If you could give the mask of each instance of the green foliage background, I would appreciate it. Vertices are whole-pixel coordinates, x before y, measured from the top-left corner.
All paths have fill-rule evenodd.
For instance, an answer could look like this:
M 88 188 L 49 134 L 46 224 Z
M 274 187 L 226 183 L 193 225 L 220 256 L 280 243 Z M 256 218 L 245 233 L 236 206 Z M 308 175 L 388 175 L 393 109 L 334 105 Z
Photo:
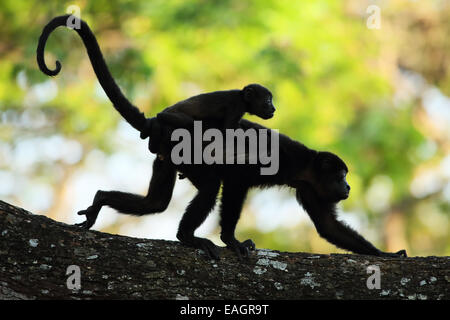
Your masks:
M 47 60 L 51 64 L 57 58 L 62 62 L 63 70 L 53 81 L 59 89 L 54 97 L 41 97 L 35 92 L 45 92 L 40 86 L 50 80 L 37 69 L 35 58 L 37 40 L 43 27 L 52 17 L 65 13 L 68 6 L 75 4 L 81 8 L 81 16 L 94 30 L 112 72 L 130 99 L 149 116 L 180 100 L 201 92 L 244 87 L 247 83 L 258 82 L 271 89 L 277 109 L 275 117 L 262 124 L 275 128 L 313 148 L 338 153 L 349 165 L 352 194 L 342 208 L 368 219 L 369 227 L 377 236 L 372 238 L 379 246 L 392 250 L 404 245 L 412 255 L 450 254 L 449 176 L 440 173 L 441 162 L 449 157 L 449 131 L 434 125 L 424 107 L 421 92 L 408 90 L 402 84 L 408 72 L 420 76 L 427 85 L 436 87 L 443 94 L 450 94 L 450 6 L 449 1 L 390 1 L 381 3 L 381 30 L 369 29 L 366 25 L 368 6 L 379 2 L 321 0 L 317 1 L 239 0 L 209 1 L 205 0 L 175 1 L 152 0 L 40 1 L 2 0 L 0 4 L 0 81 L 1 143 L 11 146 L 31 137 L 45 137 L 57 133 L 79 141 L 83 147 L 83 158 L 76 164 L 34 163 L 27 174 L 58 189 L 64 180 L 52 170 L 68 172 L 75 166 L 82 167 L 84 156 L 95 147 L 112 154 L 117 151 L 109 138 L 120 118 L 98 91 L 98 83 L 76 32 L 60 28 L 52 35 L 47 46 Z M 239 228 L 240 236 L 253 238 L 259 246 L 287 250 L 337 251 L 320 239 L 311 226 L 303 225 L 262 234 L 249 219 L 244 219 Z M 411 183 L 427 170 L 442 178 L 434 191 L 418 197 L 411 192 Z M 380 209 L 370 204 L 370 187 L 381 181 L 381 187 L 388 181 L 392 186 L 387 205 Z M 45 116 L 45 124 L 37 127 L 24 125 L 20 119 L 27 111 L 32 117 Z M 20 190 L 1 197 L 11 201 L 20 201 Z M 12 163 L 0 160 L 0 169 L 7 171 Z M 261 123 L 259 118 L 247 117 Z

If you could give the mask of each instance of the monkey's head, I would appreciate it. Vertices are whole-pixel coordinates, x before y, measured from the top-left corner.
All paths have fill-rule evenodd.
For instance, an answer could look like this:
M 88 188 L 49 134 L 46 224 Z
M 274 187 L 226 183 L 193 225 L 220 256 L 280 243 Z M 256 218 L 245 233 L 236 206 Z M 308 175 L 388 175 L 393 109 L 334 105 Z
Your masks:
M 328 152 L 318 152 L 311 164 L 302 174 L 300 180 L 304 183 L 306 182 L 319 198 L 325 201 L 332 202 L 338 202 L 348 198 L 350 190 L 350 187 L 345 179 L 348 172 L 348 169 L 345 163 L 339 157 L 332 153 Z
M 263 119 L 268 119 L 272 118 L 276 109 L 273 105 L 272 100 L 272 93 L 266 88 L 258 84 L 251 84 L 244 87 L 243 92 L 243 98 L 247 105 L 247 112 L 255 115 Z
M 345 179 L 348 172 L 348 169 L 345 163 L 335 154 L 328 152 L 319 152 L 314 160 L 313 167 L 314 187 L 321 198 L 336 202 L 342 200 L 347 199 L 350 191 L 350 187 Z

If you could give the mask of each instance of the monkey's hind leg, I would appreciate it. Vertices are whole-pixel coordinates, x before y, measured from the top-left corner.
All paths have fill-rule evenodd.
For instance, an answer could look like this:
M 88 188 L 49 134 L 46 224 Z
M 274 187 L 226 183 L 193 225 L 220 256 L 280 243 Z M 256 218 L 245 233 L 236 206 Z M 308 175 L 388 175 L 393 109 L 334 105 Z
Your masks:
M 116 191 L 106 191 L 98 190 L 94 198 L 93 204 L 86 209 L 78 212 L 78 214 L 87 216 L 85 221 L 76 225 L 88 229 L 94 225 L 102 206 L 106 205 L 122 213 L 141 216 L 142 215 L 162 212 L 166 209 L 171 199 L 177 173 L 169 161 L 157 158 L 154 162 L 153 167 L 153 171 L 147 195 L 145 197 L 140 195 Z

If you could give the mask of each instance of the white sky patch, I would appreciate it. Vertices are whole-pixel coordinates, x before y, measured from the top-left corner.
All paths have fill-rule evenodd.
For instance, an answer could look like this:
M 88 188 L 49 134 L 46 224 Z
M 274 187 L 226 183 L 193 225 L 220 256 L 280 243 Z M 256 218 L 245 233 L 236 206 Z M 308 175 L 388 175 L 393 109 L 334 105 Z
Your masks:
M 442 160 L 440 165 L 440 169 L 442 173 L 443 177 L 450 179 L 450 154 L 449 154 Z
M 23 70 L 19 71 L 16 78 L 17 85 L 23 90 L 27 90 L 28 88 L 28 80 L 26 74 L 27 73 Z
M 412 181 L 410 185 L 410 190 L 413 196 L 420 198 L 424 197 L 439 190 L 442 186 L 442 178 L 438 172 L 431 170 L 427 170 L 417 175 Z
M 358 231 L 362 230 L 367 224 L 367 219 L 366 219 L 362 217 L 366 217 L 366 215 L 357 213 L 358 212 L 344 212 L 340 210 L 339 209 L 338 216 L 338 220 L 343 222 Z
M 308 219 L 308 217 L 301 206 L 297 202 L 294 195 L 282 190 L 272 188 L 274 189 L 259 190 L 254 195 L 249 204 L 252 210 L 255 214 L 257 227 L 264 232 L 268 232 L 280 227 L 289 227 Z
M 0 187 L 0 195 L 9 195 L 14 193 L 15 187 L 14 189 L 15 179 L 14 174 L 8 171 L 2 170 L 0 170 L 0 182 L 1 180 Z
M 104 102 L 109 102 L 109 99 L 98 81 L 98 79 L 95 84 L 94 91 L 95 98 L 99 101 Z
M 49 79 L 43 82 L 34 85 L 29 88 L 29 83 L 28 78 L 25 71 L 21 70 L 17 75 L 16 80 L 17 85 L 23 90 L 26 91 L 26 94 L 23 101 L 24 105 L 31 108 L 50 101 L 54 99 L 57 95 L 58 91 L 58 87 L 56 81 L 53 79 Z
M 450 98 L 444 95 L 437 87 L 432 87 L 424 91 L 422 98 L 423 105 L 427 113 L 432 120 L 435 125 L 447 135 L 448 139 L 450 139 Z
M 53 189 L 49 185 L 34 181 L 30 186 L 25 188 L 22 195 L 23 202 L 26 204 L 28 210 L 36 212 L 44 212 L 49 209 L 53 201 Z
M 36 101 L 38 104 L 42 104 L 48 102 L 52 100 L 56 97 L 58 92 L 58 88 L 57 84 L 54 79 L 50 79 L 46 81 L 32 86 L 30 91 L 29 89 L 24 99 L 24 105 L 31 107 L 36 106 Z
M 450 202 L 450 183 L 447 183 L 443 190 L 443 195 L 447 202 Z
M 365 195 L 366 202 L 370 209 L 376 212 L 382 212 L 386 210 L 390 205 L 390 200 L 393 189 L 393 183 L 390 177 L 383 175 L 378 175 L 372 179 L 372 181 Z
M 33 170 L 33 166 L 40 162 L 43 163 L 49 163 L 57 161 L 62 161 L 68 164 L 74 164 L 81 160 L 83 152 L 81 144 L 75 140 L 68 139 L 60 135 L 54 135 L 47 137 L 40 137 L 25 139 L 18 141 L 13 151 L 13 157 L 15 160 L 11 165 L 13 169 L 23 174 L 26 174 Z

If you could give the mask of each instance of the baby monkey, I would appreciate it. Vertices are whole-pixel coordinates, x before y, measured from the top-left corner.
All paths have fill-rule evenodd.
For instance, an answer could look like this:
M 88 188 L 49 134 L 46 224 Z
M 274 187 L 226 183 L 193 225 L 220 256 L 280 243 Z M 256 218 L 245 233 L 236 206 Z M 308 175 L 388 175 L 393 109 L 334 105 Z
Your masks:
M 268 119 L 272 118 L 276 108 L 272 105 L 272 94 L 268 89 L 258 84 L 250 84 L 240 90 L 217 91 L 198 95 L 179 102 L 167 108 L 157 115 L 159 120 L 169 122 L 173 125 L 178 123 L 180 127 L 188 126 L 194 120 L 207 120 L 205 119 L 223 120 L 223 128 L 237 128 L 239 120 L 243 117 L 244 113 L 253 114 L 263 119 Z
M 194 120 L 216 120 L 223 121 L 223 129 L 234 129 L 238 127 L 238 123 L 245 113 L 253 114 L 263 119 L 268 119 L 272 118 L 275 111 L 272 101 L 272 93 L 266 88 L 258 84 L 249 84 L 241 90 L 237 89 L 224 91 L 218 91 L 197 95 L 181 101 L 165 109 L 157 115 L 158 120 L 174 127 L 188 128 L 192 126 Z M 157 150 L 151 146 L 158 146 L 160 141 L 159 128 L 155 128 L 155 122 L 148 119 L 145 129 L 141 131 L 141 138 L 144 139 L 151 135 L 153 141 L 149 142 L 149 148 L 152 153 Z

